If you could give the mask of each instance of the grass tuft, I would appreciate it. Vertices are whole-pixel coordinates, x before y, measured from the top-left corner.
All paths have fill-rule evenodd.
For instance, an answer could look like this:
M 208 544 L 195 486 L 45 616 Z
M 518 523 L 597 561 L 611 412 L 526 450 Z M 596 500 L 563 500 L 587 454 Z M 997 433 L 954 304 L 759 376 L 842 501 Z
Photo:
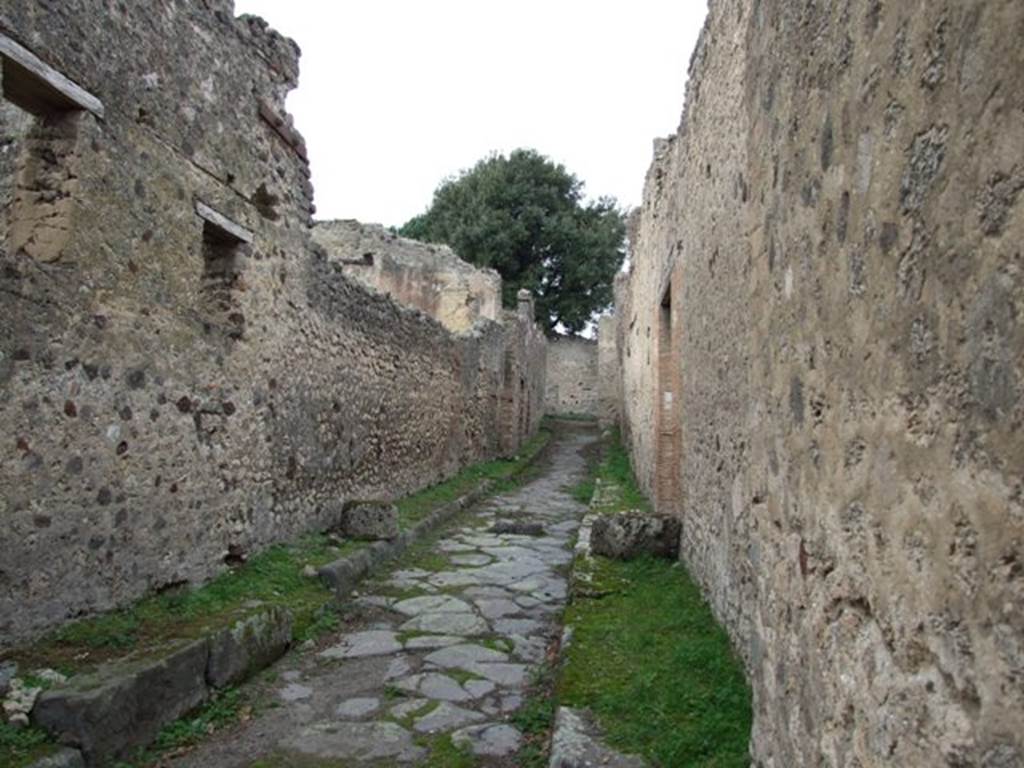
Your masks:
M 0 720 L 0 764 L 6 768 L 23 768 L 54 751 L 56 747 L 44 731 L 34 727 L 18 729 Z
M 286 545 L 275 546 L 256 556 L 240 567 L 226 572 L 198 590 L 184 588 L 145 598 L 129 608 L 67 625 L 35 645 L 10 654 L 22 666 L 30 668 L 50 667 L 69 675 L 90 670 L 101 663 L 132 653 L 138 655 L 157 651 L 170 640 L 195 638 L 229 624 L 257 610 L 273 606 L 286 606 L 294 615 L 294 637 L 301 641 L 336 628 L 339 622 L 335 613 L 324 607 L 333 595 L 319 581 L 302 575 L 304 565 L 318 567 L 339 557 L 339 550 L 326 535 L 310 534 Z

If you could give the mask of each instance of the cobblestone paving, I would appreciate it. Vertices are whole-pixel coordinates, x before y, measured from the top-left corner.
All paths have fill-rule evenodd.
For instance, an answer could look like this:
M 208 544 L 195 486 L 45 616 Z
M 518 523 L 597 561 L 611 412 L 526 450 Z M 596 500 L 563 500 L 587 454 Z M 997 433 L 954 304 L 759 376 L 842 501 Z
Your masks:
M 418 558 L 414 567 L 400 567 L 362 585 L 357 598 L 359 626 L 311 652 L 290 656 L 279 665 L 270 695 L 275 702 L 245 726 L 202 747 L 175 765 L 225 766 L 317 764 L 368 765 L 418 765 L 428 760 L 432 740 L 449 734 L 453 742 L 479 756 L 481 765 L 508 765 L 521 744 L 521 735 L 508 719 L 520 706 L 533 669 L 544 662 L 547 649 L 560 630 L 559 620 L 567 597 L 566 571 L 572 556 L 570 545 L 585 509 L 567 493 L 585 468 L 580 451 L 594 437 L 588 430 L 563 431 L 555 440 L 540 474 L 518 489 L 485 501 L 456 527 L 445 532 L 430 552 Z

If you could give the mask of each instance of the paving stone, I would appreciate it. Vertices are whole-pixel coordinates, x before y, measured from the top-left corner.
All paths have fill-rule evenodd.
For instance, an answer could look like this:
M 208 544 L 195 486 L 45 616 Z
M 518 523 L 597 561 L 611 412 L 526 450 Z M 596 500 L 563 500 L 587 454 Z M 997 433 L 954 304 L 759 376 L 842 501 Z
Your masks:
M 467 724 L 477 722 L 484 719 L 483 715 L 472 710 L 465 709 L 454 704 L 444 702 L 428 714 L 416 720 L 413 726 L 414 730 L 420 733 L 429 733 L 446 732 Z
M 450 540 L 443 540 L 436 546 L 440 551 L 448 553 L 469 553 L 476 552 L 478 548 L 460 541 Z
M 521 734 L 514 728 L 506 724 L 483 724 L 460 729 L 452 734 L 452 740 L 455 745 L 469 747 L 474 755 L 501 757 L 513 754 L 519 749 L 521 742 Z
M 524 595 L 515 598 L 515 602 L 520 606 L 524 608 L 532 608 L 542 604 L 540 601 L 532 597 Z
M 449 676 L 435 672 L 425 672 L 397 682 L 396 685 L 403 690 L 420 695 L 429 699 L 453 702 L 464 702 L 474 700 L 486 695 L 494 690 L 494 684 L 484 680 L 470 680 L 463 686 Z
M 376 698 L 350 698 L 340 703 L 335 710 L 335 714 L 340 717 L 348 719 L 359 719 L 364 718 L 376 712 L 380 709 L 380 700 Z
M 508 655 L 486 647 L 473 644 L 464 644 L 441 649 L 426 656 L 423 661 L 445 668 L 459 668 L 472 671 L 471 666 L 482 663 L 508 662 Z
M 398 642 L 395 632 L 384 630 L 372 630 L 361 632 L 353 633 L 344 637 L 341 643 L 317 654 L 322 658 L 329 659 L 342 659 L 391 654 L 402 650 L 402 645 Z
M 491 620 L 501 618 L 510 615 L 521 613 L 522 609 L 517 603 L 505 598 L 483 598 L 474 600 L 481 614 L 487 619 Z M 495 630 L 501 632 L 504 630 Z
M 298 683 L 290 683 L 278 691 L 278 697 L 284 701 L 289 702 L 294 702 L 311 698 L 313 694 L 313 689 L 307 686 L 302 685 Z
M 477 709 L 489 717 L 499 716 L 500 712 L 496 697 L 492 697 L 479 704 Z
M 461 539 L 466 543 L 479 548 L 490 547 L 499 547 L 506 543 L 506 539 L 498 536 L 473 534 L 465 535 Z
M 417 712 L 433 702 L 423 698 L 416 698 L 400 702 L 392 707 L 389 712 L 393 717 L 402 719 Z
M 335 722 L 311 724 L 283 741 L 282 745 L 286 750 L 325 759 L 343 759 L 365 761 L 389 759 L 401 763 L 413 763 L 426 758 L 427 750 L 414 742 L 413 734 L 394 722 Z
M 544 624 L 538 621 L 530 619 L 512 618 L 514 619 L 500 619 L 493 622 L 493 630 L 499 634 L 508 635 L 521 635 L 526 636 L 538 634 L 545 628 Z
M 413 670 L 413 666 L 406 656 L 396 656 L 390 663 L 384 675 L 384 680 L 388 681 L 399 677 L 403 677 Z
M 452 564 L 460 566 L 483 566 L 492 562 L 493 558 L 486 555 L 478 554 L 455 554 L 450 559 Z
M 425 613 L 456 612 L 472 612 L 471 606 L 464 601 L 448 595 L 430 595 L 406 599 L 396 603 L 392 606 L 393 610 L 407 616 L 415 616 Z
M 536 553 L 533 549 L 521 546 L 508 545 L 503 547 L 494 547 L 486 548 L 482 551 L 500 561 L 512 561 L 524 558 L 536 558 Z
M 475 599 L 480 598 L 505 599 L 514 599 L 518 596 L 501 587 L 492 585 L 484 585 L 482 586 L 475 586 L 469 587 L 463 590 L 462 595 Z
M 517 536 L 541 536 L 545 535 L 545 528 L 539 523 L 520 520 L 516 521 L 500 521 L 494 524 L 490 529 L 491 532 L 497 534 L 509 534 Z
M 488 680 L 473 679 L 467 681 L 463 687 L 472 694 L 474 698 L 480 698 L 489 694 L 496 689 L 496 684 Z
M 443 634 L 474 635 L 485 634 L 489 632 L 489 627 L 483 619 L 472 613 L 433 613 L 416 616 L 400 626 L 402 631 L 416 631 Z
M 543 661 L 546 655 L 547 647 L 546 639 L 535 637 L 525 637 L 521 635 L 511 635 L 509 639 L 511 639 L 514 645 L 513 654 L 518 658 L 524 661 L 535 663 Z
M 405 643 L 406 650 L 428 650 L 446 647 L 466 642 L 465 637 L 450 635 L 429 634 L 410 638 Z
M 413 568 L 394 571 L 391 575 L 392 578 L 398 578 L 414 580 L 417 579 L 424 579 L 430 576 L 433 572 L 422 569 Z
M 535 575 L 544 573 L 549 571 L 548 566 L 536 558 L 524 558 L 514 561 L 503 561 L 479 568 L 472 571 L 477 583 L 504 584 L 522 580 Z
M 532 596 L 545 602 L 558 601 L 564 601 L 567 595 L 567 590 L 565 581 L 543 576 L 534 576 L 510 585 L 510 589 L 524 593 L 528 593 Z
M 476 664 L 467 670 L 505 687 L 521 687 L 527 682 L 527 665 L 511 663 L 491 663 L 489 664 Z
M 478 575 L 479 569 L 468 571 L 445 571 L 434 574 L 429 580 L 430 585 L 440 588 L 460 587 L 476 585 L 482 583 L 482 579 Z

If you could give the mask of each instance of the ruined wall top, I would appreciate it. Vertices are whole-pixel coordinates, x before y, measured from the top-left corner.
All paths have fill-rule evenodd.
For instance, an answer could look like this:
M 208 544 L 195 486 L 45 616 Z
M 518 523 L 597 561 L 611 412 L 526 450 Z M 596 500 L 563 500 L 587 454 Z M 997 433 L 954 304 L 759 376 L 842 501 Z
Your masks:
M 476 267 L 462 260 L 446 245 L 423 243 L 401 237 L 380 225 L 364 224 L 354 220 L 336 220 L 316 223 L 313 232 L 313 239 L 326 250 L 329 260 L 341 266 L 345 274 L 376 291 L 388 294 L 401 303 L 419 308 L 455 332 L 465 332 L 481 319 L 500 321 L 501 279 L 496 271 Z

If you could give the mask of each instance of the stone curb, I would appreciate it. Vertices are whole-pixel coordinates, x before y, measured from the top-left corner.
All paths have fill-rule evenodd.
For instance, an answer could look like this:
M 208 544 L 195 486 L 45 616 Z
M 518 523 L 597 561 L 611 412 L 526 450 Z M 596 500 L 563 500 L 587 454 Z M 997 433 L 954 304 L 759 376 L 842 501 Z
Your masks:
M 162 656 L 113 662 L 90 674 L 75 676 L 64 686 L 42 692 L 31 713 L 33 723 L 50 733 L 62 744 L 73 748 L 39 762 L 39 768 L 106 765 L 152 743 L 162 727 L 207 701 L 215 690 L 239 682 L 279 658 L 291 644 L 293 617 L 289 610 L 275 606 L 248 616 L 226 627 L 194 640 L 180 642 Z
M 364 576 L 379 566 L 402 555 L 410 546 L 459 513 L 490 495 L 495 485 L 494 481 L 486 480 L 471 491 L 452 502 L 434 510 L 408 530 L 402 532 L 394 539 L 376 542 L 353 554 L 323 566 L 317 571 L 321 581 L 340 598 L 346 596 Z

